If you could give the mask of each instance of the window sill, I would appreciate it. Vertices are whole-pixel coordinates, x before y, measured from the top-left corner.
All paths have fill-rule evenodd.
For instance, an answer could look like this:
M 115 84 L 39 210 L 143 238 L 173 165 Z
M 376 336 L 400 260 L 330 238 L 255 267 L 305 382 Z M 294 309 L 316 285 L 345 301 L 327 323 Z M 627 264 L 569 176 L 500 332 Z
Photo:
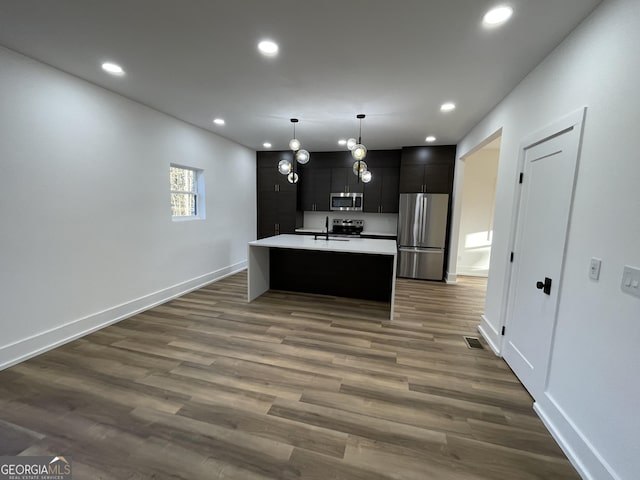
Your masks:
M 182 217 L 172 217 L 172 222 L 184 222 L 193 221 L 204 220 L 204 218 L 199 216 L 191 216 L 189 217 L 186 216 Z

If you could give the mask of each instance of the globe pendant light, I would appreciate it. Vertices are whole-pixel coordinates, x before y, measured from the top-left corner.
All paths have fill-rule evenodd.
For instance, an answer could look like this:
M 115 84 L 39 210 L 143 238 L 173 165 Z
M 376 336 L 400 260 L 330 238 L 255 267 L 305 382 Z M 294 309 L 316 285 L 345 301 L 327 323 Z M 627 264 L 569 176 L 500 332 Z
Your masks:
M 355 160 L 362 160 L 366 157 L 367 151 L 366 147 L 362 143 L 361 139 L 362 121 L 366 116 L 363 114 L 358 114 L 356 118 L 360 120 L 359 135 L 358 140 L 356 144 L 351 151 L 352 155 Z
M 291 118 L 290 121 L 293 125 L 293 136 L 292 138 L 289 142 L 289 147 L 294 153 L 298 151 L 300 149 L 301 145 L 300 141 L 296 139 L 295 130 L 295 124 L 299 122 L 299 120 L 295 118 Z
M 284 159 L 279 162 L 278 166 L 278 170 L 281 174 L 286 175 L 289 182 L 292 183 L 297 183 L 299 179 L 299 175 L 296 171 L 296 163 L 305 164 L 309 162 L 310 158 L 310 153 L 306 150 L 301 148 L 301 143 L 296 137 L 295 127 L 299 120 L 295 118 L 291 118 L 290 121 L 293 125 L 293 137 L 289 142 L 289 146 L 293 153 L 293 161 L 291 161 Z
M 307 164 L 310 158 L 310 155 L 308 151 L 304 149 L 299 149 L 295 154 L 295 158 L 297 162 L 301 164 Z
M 363 183 L 369 183 L 372 179 L 372 172 L 367 170 L 367 171 L 362 172 L 361 177 Z
M 357 143 L 352 147 L 351 152 L 352 156 L 356 161 L 353 166 L 354 173 L 358 178 L 358 183 L 362 178 L 362 174 L 367 171 L 367 167 L 363 160 L 367 156 L 367 151 L 366 147 L 362 143 L 361 136 L 362 124 L 362 120 L 366 116 L 363 114 L 359 114 L 355 117 L 360 121 L 359 130 L 359 135 Z
M 295 152 L 296 151 L 300 149 L 301 145 L 299 141 L 295 137 L 295 125 L 294 128 L 294 138 L 291 139 L 289 143 L 289 146 L 291 150 Z
M 367 165 L 365 161 L 361 160 L 362 161 L 358 161 L 354 162 L 353 167 L 353 172 L 356 176 L 360 175 L 361 177 L 364 172 L 368 171 Z
M 288 175 L 292 170 L 292 165 L 290 161 L 286 159 L 281 159 L 278 165 L 278 171 L 283 175 Z

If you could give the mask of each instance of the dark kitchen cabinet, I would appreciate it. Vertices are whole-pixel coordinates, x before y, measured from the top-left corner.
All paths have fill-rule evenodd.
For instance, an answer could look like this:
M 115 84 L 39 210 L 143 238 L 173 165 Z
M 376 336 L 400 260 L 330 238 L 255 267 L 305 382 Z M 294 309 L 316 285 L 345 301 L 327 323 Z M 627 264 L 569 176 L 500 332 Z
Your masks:
M 399 205 L 399 172 L 398 168 L 383 167 L 372 170 L 372 180 L 368 183 L 364 185 L 364 190 L 363 201 L 364 199 L 363 211 L 370 213 L 397 213 Z
M 258 239 L 280 234 L 293 234 L 300 221 L 296 210 L 297 194 L 297 184 L 289 183 L 286 176 L 279 173 L 277 169 L 278 162 L 284 158 L 292 160 L 292 152 L 257 152 L 257 233 Z
M 331 169 L 327 168 L 306 168 L 304 172 L 301 172 L 301 177 L 299 185 L 300 208 L 304 211 L 330 211 L 331 177 Z
M 337 167 L 331 169 L 331 193 L 337 193 L 341 192 L 350 193 L 363 193 L 364 189 L 364 183 L 360 180 L 359 182 L 357 177 L 353 172 L 353 166 L 348 167 Z
M 456 146 L 435 146 L 433 147 L 406 147 L 402 149 L 399 189 L 401 193 L 445 193 L 452 194 L 453 182 Z
M 258 239 L 281 234 L 295 234 L 297 216 L 296 209 L 296 192 L 272 192 L 264 191 L 258 193 Z
M 402 165 L 400 175 L 399 189 L 401 193 L 422 193 L 424 189 L 424 166 L 420 165 Z

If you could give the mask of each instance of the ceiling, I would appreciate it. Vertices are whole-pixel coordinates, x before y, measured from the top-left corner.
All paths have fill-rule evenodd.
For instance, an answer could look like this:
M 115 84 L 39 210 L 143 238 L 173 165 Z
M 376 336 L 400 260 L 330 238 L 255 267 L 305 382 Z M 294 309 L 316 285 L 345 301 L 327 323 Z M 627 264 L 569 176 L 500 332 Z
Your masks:
M 455 144 L 530 72 L 601 0 L 508 0 L 515 12 L 511 20 L 501 28 L 483 29 L 481 16 L 497 2 L 488 0 L 136 0 L 0 0 L 0 44 L 258 151 L 264 142 L 271 142 L 274 149 L 286 149 L 292 132 L 290 117 L 300 118 L 296 135 L 310 152 L 338 150 L 337 139 L 357 136 L 357 113 L 367 114 L 363 124 L 363 143 L 372 150 L 424 144 L 426 135 L 437 136 L 436 144 Z M 267 37 L 280 45 L 279 55 L 270 59 L 257 52 L 256 44 Z M 108 59 L 121 65 L 127 73 L 122 77 L 109 76 L 99 66 Z M 455 102 L 457 110 L 444 114 L 438 108 L 446 101 Z M 226 119 L 224 127 L 212 124 L 214 116 Z

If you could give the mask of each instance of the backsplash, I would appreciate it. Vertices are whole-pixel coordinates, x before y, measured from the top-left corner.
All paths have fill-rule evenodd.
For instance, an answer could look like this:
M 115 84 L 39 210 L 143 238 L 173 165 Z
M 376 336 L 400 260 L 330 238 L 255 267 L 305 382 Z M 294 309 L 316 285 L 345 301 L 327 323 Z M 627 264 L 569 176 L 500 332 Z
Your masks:
M 378 233 L 393 234 L 397 234 L 397 227 L 398 215 L 394 214 L 353 212 L 322 212 L 304 211 L 304 223 L 303 228 L 308 229 L 323 229 L 325 225 L 325 220 L 328 214 L 330 226 L 334 218 L 345 219 L 359 219 L 364 220 L 364 231 Z

